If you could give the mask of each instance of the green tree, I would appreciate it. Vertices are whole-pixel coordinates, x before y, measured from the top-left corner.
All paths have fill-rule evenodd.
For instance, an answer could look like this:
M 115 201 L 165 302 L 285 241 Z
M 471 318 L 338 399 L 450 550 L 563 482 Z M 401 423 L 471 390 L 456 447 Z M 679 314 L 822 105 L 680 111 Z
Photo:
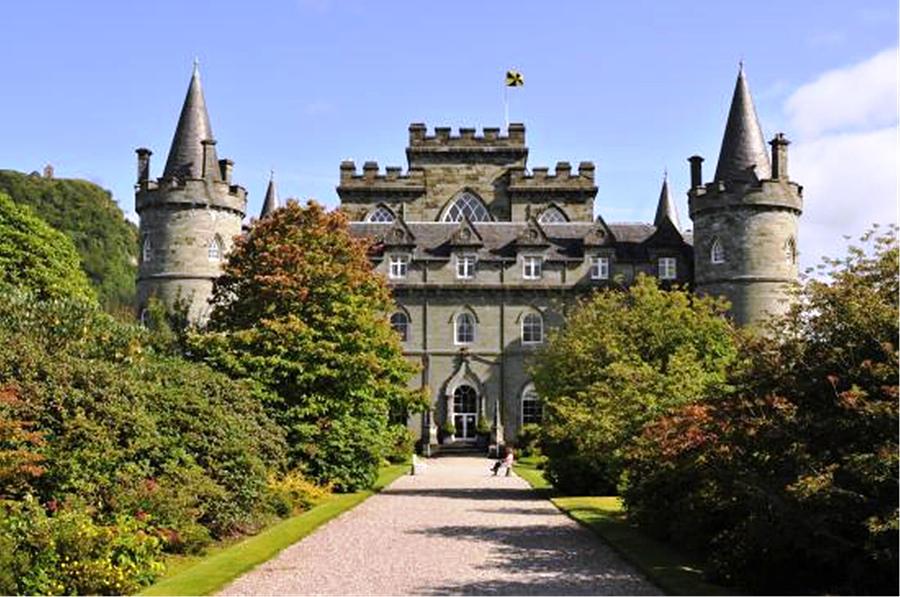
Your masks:
M 566 326 L 550 336 L 550 340 L 535 357 L 531 372 L 545 411 L 540 445 L 548 458 L 545 474 L 561 491 L 583 494 L 606 494 L 615 491 L 622 471 L 623 452 L 639 434 L 642 426 L 675 407 L 701 399 L 725 387 L 728 368 L 737 358 L 733 327 L 722 315 L 726 305 L 721 301 L 696 296 L 683 289 L 661 290 L 653 278 L 640 276 L 628 290 L 606 290 L 595 293 L 570 314 Z
M 102 305 L 109 310 L 131 310 L 134 301 L 138 243 L 136 226 L 128 221 L 108 191 L 86 180 L 48 178 L 7 170 L 0 170 L 0 193 L 5 193 L 18 204 L 30 207 L 39 217 L 64 234 L 73 242 L 80 258 L 80 266 L 94 288 Z
M 265 405 L 286 431 L 292 461 L 314 479 L 348 491 L 371 484 L 390 441 L 389 416 L 421 407 L 421 394 L 406 387 L 414 369 L 402 356 L 399 340 L 384 318 L 393 305 L 385 280 L 373 273 L 367 254 L 367 241 L 351 238 L 345 216 L 337 212 L 329 213 L 313 201 L 305 207 L 291 201 L 283 208 L 254 224 L 246 235 L 237 239 L 213 291 L 213 311 L 207 332 L 193 337 L 191 350 L 217 368 L 237 377 L 249 377 L 262 383 L 270 391 Z
M 25 206 L 17 205 L 8 197 L 0 192 L 0 282 L 33 291 L 41 298 L 58 298 L 71 297 L 89 301 L 96 301 L 95 294 L 80 267 L 78 254 L 69 239 L 36 216 Z
M 806 281 L 789 313 L 771 323 L 768 336 L 748 338 L 742 348 L 749 361 L 734 373 L 735 393 L 681 410 L 648 426 L 628 458 L 629 485 L 625 496 L 630 518 L 655 534 L 706 552 L 710 570 L 719 579 L 765 593 L 897 594 L 898 588 L 898 315 L 898 245 L 895 227 L 884 234 L 869 233 L 842 259 L 824 261 L 820 276 Z

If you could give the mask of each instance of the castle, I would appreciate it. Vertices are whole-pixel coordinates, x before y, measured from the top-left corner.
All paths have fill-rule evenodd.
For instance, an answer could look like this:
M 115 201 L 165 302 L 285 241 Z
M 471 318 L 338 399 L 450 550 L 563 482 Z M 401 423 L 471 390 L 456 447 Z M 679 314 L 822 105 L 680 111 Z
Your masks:
M 576 171 L 568 162 L 558 162 L 552 174 L 547 167 L 527 167 L 528 150 L 523 124 L 481 130 L 438 128 L 430 135 L 423 123 L 410 124 L 406 172 L 391 166 L 381 173 L 376 162 L 365 162 L 360 173 L 352 162 L 341 162 L 337 191 L 354 235 L 374 238 L 373 267 L 387 278 L 396 300 L 396 311 L 386 315 L 402 341 L 406 357 L 421 364 L 421 373 L 409 383 L 428 389 L 433 408 L 409 423 L 426 447 L 437 443 L 438 428 L 453 427 L 452 441 L 475 442 L 478 428 L 490 427 L 492 445 L 512 440 L 523 424 L 541 422 L 540 400 L 528 378 L 526 362 L 552 327 L 562 324 L 566 307 L 591 290 L 633 281 L 639 273 L 657 277 L 663 286 L 686 285 L 698 292 L 724 296 L 732 303 L 731 315 L 738 324 L 755 324 L 786 307 L 788 288 L 797 281 L 797 227 L 802 208 L 802 188 L 787 177 L 787 141 L 781 133 L 772 138 L 769 157 L 743 69 L 738 76 L 713 181 L 704 183 L 701 156 L 690 157 L 691 187 L 688 193 L 693 234 L 683 231 L 664 178 L 653 223 L 613 223 L 594 216 L 595 168 L 592 162 L 580 162 Z M 198 73 L 195 68 L 162 177 L 150 179 L 150 150 L 139 148 L 136 199 L 142 246 L 138 280 L 138 311 L 155 295 L 170 303 L 180 297 L 190 300 L 190 317 L 204 319 L 215 276 L 246 213 L 246 190 L 231 182 L 232 161 L 218 158 Z M 278 207 L 274 183 L 269 183 L 261 218 Z

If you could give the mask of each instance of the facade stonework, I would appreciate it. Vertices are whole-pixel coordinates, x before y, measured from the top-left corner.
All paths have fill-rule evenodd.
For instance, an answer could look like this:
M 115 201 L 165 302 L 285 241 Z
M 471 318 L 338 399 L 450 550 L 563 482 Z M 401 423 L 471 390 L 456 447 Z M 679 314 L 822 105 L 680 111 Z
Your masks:
M 664 179 L 653 223 L 614 223 L 595 215 L 595 166 L 587 161 L 528 168 L 525 125 L 513 123 L 506 130 L 438 127 L 431 134 L 421 122 L 410 125 L 406 169 L 342 161 L 337 191 L 354 235 L 372 239 L 371 257 L 374 270 L 388 279 L 397 307 L 388 317 L 400 337 L 406 357 L 421 367 L 409 384 L 425 389 L 431 398 L 431 410 L 409 421 L 427 451 L 437 443 L 440 427 L 452 432 L 449 441 L 476 442 L 476 427 L 488 427 L 494 447 L 514 440 L 523 424 L 540 421 L 540 405 L 528 375 L 528 362 L 578 299 L 600 289 L 626 286 L 642 274 L 658 278 L 663 287 L 677 285 L 728 298 L 735 322 L 754 325 L 784 310 L 797 277 L 798 219 L 802 210 L 802 188 L 787 177 L 787 140 L 779 133 L 771 143 L 771 158 L 765 146 L 743 70 L 738 77 L 714 179 L 704 183 L 700 156 L 691 157 L 691 187 L 688 193 L 693 232 L 684 232 Z M 137 207 L 144 250 L 138 277 L 139 311 L 154 294 L 170 304 L 179 297 L 189 301 L 192 319 L 205 319 L 213 281 L 246 212 L 246 191 L 231 182 L 232 162 L 218 159 L 199 80 L 195 70 L 162 178 L 150 181 L 150 150 L 138 149 Z M 273 180 L 269 182 L 261 218 L 279 208 Z

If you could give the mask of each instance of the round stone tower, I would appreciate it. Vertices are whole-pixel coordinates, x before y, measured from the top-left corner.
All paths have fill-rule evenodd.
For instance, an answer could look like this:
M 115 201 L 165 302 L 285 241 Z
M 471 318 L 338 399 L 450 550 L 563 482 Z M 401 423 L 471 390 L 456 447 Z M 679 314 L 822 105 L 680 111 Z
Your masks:
M 690 215 L 694 225 L 694 261 L 695 287 L 698 292 L 725 297 L 730 301 L 732 317 L 740 326 L 760 323 L 769 315 L 783 312 L 790 303 L 790 288 L 798 282 L 798 219 L 802 211 L 802 187 L 789 180 L 787 168 L 787 140 L 780 132 L 771 142 L 771 161 L 767 151 L 745 75 L 742 67 L 739 72 L 714 179 L 711 183 L 702 183 L 702 157 L 691 156 L 691 188 L 688 194 Z
M 154 181 L 150 181 L 150 149 L 137 149 L 138 169 L 135 202 L 140 221 L 141 250 L 137 281 L 137 310 L 142 317 L 149 298 L 155 296 L 171 307 L 180 302 L 187 306 L 190 320 L 201 322 L 207 318 L 213 281 L 220 273 L 225 254 L 230 250 L 234 237 L 241 233 L 241 225 L 246 209 L 246 190 L 231 181 L 233 162 L 226 159 L 218 160 L 198 70 L 195 65 L 188 90 L 162 176 Z

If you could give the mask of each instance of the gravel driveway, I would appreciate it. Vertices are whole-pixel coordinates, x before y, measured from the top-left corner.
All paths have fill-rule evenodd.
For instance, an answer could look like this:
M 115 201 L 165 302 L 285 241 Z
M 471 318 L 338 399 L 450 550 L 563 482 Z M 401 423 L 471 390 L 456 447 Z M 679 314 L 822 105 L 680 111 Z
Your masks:
M 559 512 L 551 503 L 541 498 L 519 477 L 491 477 L 488 459 L 471 457 L 447 457 L 429 461 L 424 475 L 402 477 L 385 490 L 327 524 L 226 587 L 222 594 L 237 595 L 283 594 L 362 594 L 427 595 L 472 594 L 507 595 L 662 594 L 589 532 Z

